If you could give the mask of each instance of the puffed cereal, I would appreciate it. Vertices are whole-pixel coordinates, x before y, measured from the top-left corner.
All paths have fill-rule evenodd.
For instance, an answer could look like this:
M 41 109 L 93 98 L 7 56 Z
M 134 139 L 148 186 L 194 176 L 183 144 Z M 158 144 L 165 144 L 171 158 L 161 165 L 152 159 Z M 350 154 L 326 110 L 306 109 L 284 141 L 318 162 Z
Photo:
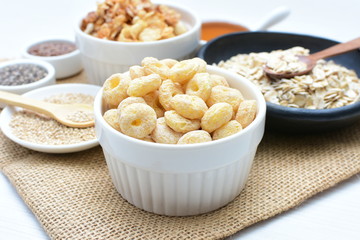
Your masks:
M 155 142 L 149 134 L 148 136 L 144 137 L 146 138 L 139 139 L 141 140 L 149 142 L 151 142 L 155 143 Z
M 163 81 L 159 89 L 159 100 L 161 104 L 164 108 L 166 110 L 172 110 L 170 102 L 173 97 L 178 94 L 183 94 L 182 86 L 178 83 L 175 83 L 169 79 L 164 81 Z
M 149 105 L 142 103 L 133 103 L 123 109 L 120 116 L 120 127 L 122 132 L 127 135 L 136 138 L 140 139 L 144 138 L 150 134 L 154 129 L 156 125 L 156 119 L 157 119 L 155 111 Z
M 149 93 L 158 89 L 162 82 L 160 76 L 157 74 L 152 74 L 145 76 L 131 80 L 131 81 L 127 90 L 127 94 L 130 96 L 139 97 L 141 97 Z
M 131 79 L 134 79 L 139 78 L 145 76 L 146 76 L 146 75 L 144 67 L 138 65 L 134 65 L 129 68 L 129 72 Z
M 207 70 L 207 64 L 203 59 L 196 57 L 191 59 L 190 60 L 198 65 L 198 69 L 197 72 L 206 72 Z
M 179 114 L 184 117 L 190 119 L 201 119 L 205 113 L 208 109 L 208 108 L 206 104 L 200 97 L 183 94 L 177 94 L 171 99 L 170 104 L 173 109 Z
M 176 144 L 183 134 L 178 132 L 176 132 L 167 125 L 164 117 L 161 117 L 157 119 L 157 120 L 155 129 L 152 131 L 151 136 L 154 141 L 158 143 L 172 144 Z
M 196 131 L 192 131 L 185 134 L 180 138 L 177 144 L 193 144 L 197 143 L 208 142 L 212 141 L 212 139 L 210 135 L 207 131 L 201 130 L 194 130 Z
M 216 140 L 230 136 L 242 130 L 242 126 L 239 122 L 235 120 L 232 120 L 230 121 L 214 131 L 212 135 L 214 141 L 215 140 Z
M 229 87 L 229 85 L 225 77 L 224 77 L 220 75 L 214 74 L 210 74 L 210 78 L 211 86 L 213 87 L 219 85 L 220 85 L 224 86 Z
M 127 73 L 112 75 L 104 84 L 104 102 L 108 110 L 103 117 L 113 128 L 124 134 L 144 141 L 167 144 L 190 144 L 211 141 L 221 139 L 239 132 L 253 121 L 256 115 L 257 106 L 255 100 L 245 100 L 239 90 L 230 87 L 225 77 L 215 74 L 208 74 L 206 62 L 199 58 L 180 61 L 169 59 L 158 60 L 152 57 L 143 58 L 141 66 L 137 65 L 131 67 Z
M 240 91 L 236 89 L 219 85 L 212 88 L 210 96 L 206 103 L 207 103 L 208 106 L 211 106 L 217 103 L 224 102 L 229 103 L 233 108 L 234 112 L 236 112 L 239 106 L 240 102 L 242 102 L 244 99 Z
M 200 120 L 196 119 L 192 120 L 185 118 L 180 115 L 175 111 L 173 110 L 169 110 L 171 111 L 166 111 L 164 115 L 166 123 L 170 128 L 177 132 L 182 133 L 186 133 L 191 131 L 198 130 L 200 127 Z
M 143 98 L 148 105 L 154 109 L 158 118 L 161 117 L 165 116 L 164 115 L 165 110 L 164 109 L 160 103 L 159 98 L 159 91 L 157 90 L 152 92 L 151 92 L 144 96 L 143 97 Z
M 168 79 L 169 73 L 170 68 L 163 62 L 159 61 L 157 58 L 151 57 L 146 57 L 142 60 L 141 64 L 144 68 L 146 75 L 153 74 L 153 73 L 156 74 L 160 75 L 161 79 L 166 80 L 164 79 Z
M 206 62 L 203 60 L 199 58 L 194 58 L 192 59 L 184 60 L 177 63 L 172 67 L 170 69 L 169 73 L 169 77 L 172 81 L 177 82 L 181 84 L 184 84 L 188 82 L 196 73 L 205 72 L 206 70 Z
M 122 100 L 128 97 L 127 92 L 127 90 L 131 81 L 131 80 L 129 76 L 130 75 L 119 73 L 111 75 L 104 83 L 103 88 L 103 99 L 105 103 L 105 105 L 109 108 L 116 108 Z
M 235 121 L 236 120 L 241 124 L 243 128 L 247 127 L 255 118 L 257 109 L 257 105 L 255 100 L 243 100 L 245 101 L 241 102 L 235 117 Z
M 177 62 L 178 64 L 178 61 L 174 59 L 167 58 L 165 59 L 160 60 L 160 62 L 165 64 L 166 65 L 170 68 L 172 68 Z
M 210 80 L 210 74 L 208 73 L 198 73 L 194 75 L 194 77 L 187 83 L 186 90 L 186 94 L 191 95 L 197 96 L 201 98 L 205 101 L 208 99 L 211 93 L 211 88 L 212 88 Z
M 126 98 L 120 102 L 120 103 L 117 108 L 119 116 L 121 115 L 121 113 L 122 109 L 123 109 L 131 104 L 136 103 L 146 103 L 144 99 L 141 97 L 128 97 Z
M 106 111 L 103 116 L 104 120 L 112 127 L 116 130 L 121 132 L 120 126 L 120 122 L 118 110 L 116 109 L 110 109 Z
M 209 108 L 205 113 L 201 120 L 201 128 L 206 131 L 210 133 L 217 129 L 223 125 L 231 120 L 233 113 L 233 109 L 232 107 L 229 103 L 223 102 L 219 103 L 216 103 Z

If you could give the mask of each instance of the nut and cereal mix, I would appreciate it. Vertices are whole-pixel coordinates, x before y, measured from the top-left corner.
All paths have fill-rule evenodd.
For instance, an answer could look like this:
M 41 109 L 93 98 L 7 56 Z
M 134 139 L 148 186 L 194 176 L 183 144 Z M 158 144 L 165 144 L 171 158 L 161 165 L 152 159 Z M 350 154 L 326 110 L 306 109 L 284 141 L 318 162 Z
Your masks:
M 298 76 L 288 79 L 282 79 L 275 81 L 267 77 L 263 70 L 264 65 L 271 67 L 274 71 L 279 73 L 286 72 L 300 72 L 304 67 L 296 61 L 296 55 L 309 55 L 309 50 L 302 47 L 294 47 L 286 50 L 278 50 L 270 52 L 265 52 L 245 54 L 238 54 L 225 61 L 218 62 L 217 66 L 234 72 L 248 79 L 258 86 L 267 101 L 276 104 L 289 107 L 312 109 L 327 109 L 345 106 L 353 103 L 359 100 L 360 92 L 360 80 L 354 71 L 350 70 L 331 61 L 319 60 L 313 70 L 309 74 Z
M 81 30 L 90 35 L 98 38 L 116 41 L 127 42 L 139 42 L 154 41 L 171 38 L 187 32 L 186 26 L 180 21 L 181 15 L 173 9 L 164 5 L 155 5 L 149 0 L 106 0 L 103 2 L 98 4 L 96 11 L 90 12 L 87 15 L 82 21 Z
M 198 58 L 179 61 L 168 59 L 159 60 L 149 57 L 142 60 L 141 66 L 131 66 L 128 73 L 120 73 L 112 75 L 105 81 L 103 91 L 103 102 L 107 109 L 104 114 L 104 120 L 115 129 L 124 134 L 142 140 L 166 144 L 192 144 L 221 139 L 239 132 L 250 124 L 256 118 L 257 105 L 255 100 L 245 100 L 239 90 L 230 87 L 225 78 L 219 75 L 207 73 L 206 62 Z

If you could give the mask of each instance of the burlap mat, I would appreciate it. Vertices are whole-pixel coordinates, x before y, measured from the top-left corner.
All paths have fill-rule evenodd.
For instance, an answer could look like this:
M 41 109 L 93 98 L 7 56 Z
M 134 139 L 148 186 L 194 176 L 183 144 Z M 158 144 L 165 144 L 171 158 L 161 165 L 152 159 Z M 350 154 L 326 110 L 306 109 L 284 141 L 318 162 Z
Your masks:
M 360 122 L 352 127 L 336 132 L 313 136 L 286 136 L 267 132 L 258 149 L 251 174 L 246 187 L 236 199 L 225 207 L 211 213 L 192 217 L 165 217 L 143 211 L 126 202 L 116 191 L 111 182 L 101 148 L 97 147 L 87 151 L 77 153 L 58 155 L 40 153 L 25 149 L 10 141 L 0 132 L 0 167 L 16 188 L 20 195 L 36 216 L 52 239 L 219 239 L 233 234 L 246 227 L 285 211 L 298 205 L 310 197 L 360 172 Z M 60 82 L 85 82 L 82 74 L 72 79 Z

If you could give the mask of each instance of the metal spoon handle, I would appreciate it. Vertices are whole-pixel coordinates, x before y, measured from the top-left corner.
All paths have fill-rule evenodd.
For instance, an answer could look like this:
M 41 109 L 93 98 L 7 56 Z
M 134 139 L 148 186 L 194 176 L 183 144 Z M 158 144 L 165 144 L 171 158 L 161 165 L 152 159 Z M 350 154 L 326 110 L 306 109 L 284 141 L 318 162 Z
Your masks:
M 355 49 L 360 48 L 360 37 L 344 43 L 337 44 L 331 47 L 321 51 L 315 53 L 310 55 L 309 58 L 310 58 L 315 61 L 325 58 L 338 55 L 344 53 L 351 51 Z

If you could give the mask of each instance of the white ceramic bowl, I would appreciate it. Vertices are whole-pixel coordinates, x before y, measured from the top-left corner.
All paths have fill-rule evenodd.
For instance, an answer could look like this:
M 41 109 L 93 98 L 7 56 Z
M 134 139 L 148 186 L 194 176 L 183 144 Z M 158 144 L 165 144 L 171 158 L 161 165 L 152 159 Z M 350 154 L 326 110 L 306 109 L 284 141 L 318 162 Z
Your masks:
M 129 137 L 115 130 L 103 120 L 102 97 L 102 90 L 96 96 L 94 108 L 95 116 L 95 129 L 99 142 L 102 147 L 113 183 L 121 196 L 134 205 L 144 210 L 160 214 L 175 216 L 182 216 L 200 214 L 220 208 L 234 199 L 244 187 L 250 171 L 255 153 L 264 133 L 266 106 L 265 101 L 260 91 L 252 83 L 237 75 L 212 66 L 208 66 L 208 72 L 223 75 L 232 87 L 240 89 L 246 99 L 255 99 L 258 104 L 257 115 L 254 121 L 242 131 L 226 138 L 210 142 L 190 145 L 171 145 L 148 142 Z
M 20 109 L 20 108 L 10 106 L 6 106 L 1 113 L 0 118 L 0 126 L 2 131 L 8 138 L 22 146 L 36 151 L 51 153 L 64 153 L 75 152 L 85 150 L 93 147 L 98 145 L 97 139 L 87 141 L 75 144 L 59 145 L 48 145 L 35 143 L 22 140 L 12 133 L 12 131 L 9 125 L 10 122 L 14 113 Z M 29 97 L 40 100 L 44 99 L 51 96 L 63 93 L 81 93 L 90 95 L 95 96 L 101 87 L 88 84 L 56 84 L 58 85 L 49 86 L 37 89 L 23 94 L 23 96 Z
M 25 47 L 22 53 L 22 57 L 29 59 L 33 59 L 45 61 L 49 63 L 54 67 L 56 71 L 56 76 L 55 74 L 56 79 L 61 79 L 69 77 L 74 75 L 78 73 L 83 69 L 80 55 L 80 51 L 77 49 L 71 52 L 62 55 L 54 56 L 39 56 L 33 55 L 29 53 L 29 49 L 34 46 L 42 43 L 55 42 L 63 42 L 67 43 L 76 44 L 69 39 L 62 37 L 49 37 L 32 42 Z
M 0 85 L 0 89 L 1 91 L 5 91 L 17 94 L 22 94 L 32 90 L 51 85 L 55 84 L 55 70 L 52 65 L 46 62 L 38 60 L 30 59 L 18 59 L 16 60 L 12 60 L 0 63 L 0 69 L 8 66 L 20 64 L 34 64 L 44 68 L 47 72 L 47 74 L 44 78 L 32 83 L 26 84 L 21 85 L 11 86 Z M 6 105 L 2 103 L 0 103 L 0 108 L 4 108 Z
M 82 56 L 83 63 L 89 82 L 93 84 L 102 85 L 107 78 L 112 74 L 119 72 L 124 72 L 128 70 L 130 66 L 140 64 L 143 58 L 151 56 L 160 59 L 169 58 L 181 60 L 193 56 L 198 48 L 200 43 L 200 34 L 201 20 L 197 15 L 187 8 L 166 2 L 166 5 L 174 9 L 181 14 L 181 21 L 190 29 L 185 33 L 175 37 L 159 41 L 145 42 L 120 42 L 101 39 L 91 36 L 83 32 L 80 28 L 81 20 L 77 22 L 75 27 L 76 41 Z

